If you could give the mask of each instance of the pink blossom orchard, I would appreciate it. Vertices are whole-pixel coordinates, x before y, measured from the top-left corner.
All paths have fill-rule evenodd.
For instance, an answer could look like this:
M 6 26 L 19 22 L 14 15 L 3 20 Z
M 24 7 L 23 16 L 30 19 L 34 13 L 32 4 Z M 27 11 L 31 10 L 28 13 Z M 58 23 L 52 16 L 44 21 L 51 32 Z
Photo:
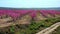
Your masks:
M 39 11 L 37 10 L 2 10 L 4 9 L 0 10 L 0 16 L 5 15 L 12 16 L 10 17 L 17 18 L 28 13 L 30 13 L 30 15 L 33 19 L 35 17 L 37 12 Z M 52 16 L 59 15 L 60 15 L 60 11 L 56 10 L 39 10 L 40 12 L 43 16 L 47 16 L 49 14 L 54 15 Z

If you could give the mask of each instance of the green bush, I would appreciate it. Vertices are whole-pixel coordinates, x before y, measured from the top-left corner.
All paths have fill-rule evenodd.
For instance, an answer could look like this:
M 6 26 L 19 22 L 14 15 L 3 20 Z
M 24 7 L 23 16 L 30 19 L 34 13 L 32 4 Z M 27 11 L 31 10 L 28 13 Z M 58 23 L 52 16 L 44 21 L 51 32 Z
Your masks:
M 15 32 L 15 27 L 13 26 L 10 27 L 10 31 L 11 33 Z

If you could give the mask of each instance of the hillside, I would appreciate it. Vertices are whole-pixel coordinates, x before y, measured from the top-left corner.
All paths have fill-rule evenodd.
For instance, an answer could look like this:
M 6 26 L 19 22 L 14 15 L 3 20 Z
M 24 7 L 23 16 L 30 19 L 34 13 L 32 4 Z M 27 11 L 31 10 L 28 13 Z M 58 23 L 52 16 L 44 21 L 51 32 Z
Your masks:
M 27 9 L 23 8 L 6 8 L 0 7 L 0 34 L 36 34 L 36 33 L 45 29 L 58 22 L 60 22 L 60 8 L 39 8 L 41 9 L 37 8 L 25 8 Z M 58 33 L 57 31 L 56 33 Z M 60 25 L 60 24 L 59 23 L 59 25 Z M 58 27 L 58 29 L 59 29 L 59 28 Z M 54 32 L 55 32 L 55 31 L 54 30 Z M 59 30 L 59 32 L 60 32 L 60 31 Z

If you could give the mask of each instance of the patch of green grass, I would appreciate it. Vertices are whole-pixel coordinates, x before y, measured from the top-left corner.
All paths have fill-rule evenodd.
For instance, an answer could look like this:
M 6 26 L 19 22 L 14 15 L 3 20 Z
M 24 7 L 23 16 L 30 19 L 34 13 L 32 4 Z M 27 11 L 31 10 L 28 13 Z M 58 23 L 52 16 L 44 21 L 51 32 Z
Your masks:
M 14 34 L 15 30 L 15 28 L 16 27 L 12 26 L 10 28 L 10 33 L 13 34 Z

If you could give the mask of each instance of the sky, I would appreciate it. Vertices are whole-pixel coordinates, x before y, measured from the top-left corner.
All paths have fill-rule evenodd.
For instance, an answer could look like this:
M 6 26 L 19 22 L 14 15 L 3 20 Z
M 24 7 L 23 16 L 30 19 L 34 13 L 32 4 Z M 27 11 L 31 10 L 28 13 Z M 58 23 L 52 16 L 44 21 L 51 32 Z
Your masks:
M 4 7 L 17 8 L 47 8 L 56 7 L 60 7 L 60 0 L 0 0 L 0 7 Z

